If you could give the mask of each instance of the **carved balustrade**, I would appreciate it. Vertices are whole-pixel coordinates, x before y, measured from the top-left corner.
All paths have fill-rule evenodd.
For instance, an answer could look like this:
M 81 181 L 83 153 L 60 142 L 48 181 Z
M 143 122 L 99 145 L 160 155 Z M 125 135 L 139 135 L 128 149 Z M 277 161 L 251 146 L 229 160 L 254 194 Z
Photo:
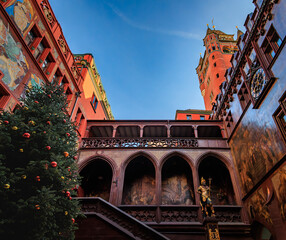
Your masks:
M 198 147 L 198 140 L 189 138 L 82 138 L 81 148 L 194 148 Z
M 200 221 L 198 216 L 200 215 L 200 207 L 196 205 L 188 206 L 172 206 L 168 205 L 154 206 L 146 206 L 122 205 L 118 208 L 140 221 L 145 223 L 152 224 L 160 223 L 161 224 L 167 224 L 172 223 L 176 224 L 197 223 Z M 216 218 L 219 222 L 230 223 L 242 223 L 241 214 L 241 207 L 233 205 L 220 205 L 214 206 Z M 114 209 L 110 207 L 106 207 L 107 205 L 103 208 L 101 203 L 100 198 L 80 198 L 82 205 L 82 211 L 84 214 L 89 213 L 100 213 L 105 215 L 112 216 Z

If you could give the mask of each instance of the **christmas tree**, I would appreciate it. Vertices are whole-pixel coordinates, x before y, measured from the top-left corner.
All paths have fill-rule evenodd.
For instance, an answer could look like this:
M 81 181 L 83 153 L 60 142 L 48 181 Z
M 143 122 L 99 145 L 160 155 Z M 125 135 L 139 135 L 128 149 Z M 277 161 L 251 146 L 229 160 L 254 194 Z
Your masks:
M 46 84 L 41 87 L 27 87 L 25 97 L 21 100 L 21 104 L 14 113 L 3 111 L 0 115 L 0 210 L 0 239 L 39 239 L 43 240 L 54 239 L 74 239 L 75 219 L 79 213 L 79 203 L 72 198 L 76 193 L 76 189 L 79 184 L 79 177 L 75 162 L 77 151 L 77 136 L 74 124 L 70 120 L 66 111 L 67 101 L 62 88 L 57 84 Z

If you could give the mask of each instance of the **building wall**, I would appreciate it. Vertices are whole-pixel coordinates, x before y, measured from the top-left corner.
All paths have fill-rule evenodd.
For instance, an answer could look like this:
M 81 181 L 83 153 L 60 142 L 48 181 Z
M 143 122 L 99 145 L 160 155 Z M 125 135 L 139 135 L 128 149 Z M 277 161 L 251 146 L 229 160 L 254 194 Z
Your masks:
M 62 31 L 47 1 L 40 1 L 25 0 L 21 1 L 11 0 L 1 2 L 1 56 L 1 88 L 3 88 L 6 96 L 5 99 L 1 99 L 0 107 L 13 110 L 24 90 L 25 84 L 40 85 L 41 82 L 51 82 L 56 71 L 61 75 L 59 81 L 66 79 L 65 88 L 70 88 L 69 105 L 68 111 L 71 113 L 75 102 L 75 92 L 79 91 L 81 78 L 74 66 L 73 57 L 63 36 Z M 35 57 L 38 45 L 44 43 L 44 49 L 38 58 Z M 27 38 L 28 32 L 35 32 L 35 38 L 28 45 Z M 47 68 L 43 68 L 43 61 L 48 57 L 51 61 Z
M 214 117 L 224 119 L 229 139 L 229 143 L 239 177 L 244 206 L 253 228 L 259 223 L 270 231 L 274 239 L 282 239 L 285 235 L 286 218 L 285 195 L 286 191 L 285 182 L 286 177 L 285 166 L 286 145 L 283 136 L 285 129 L 279 128 L 277 123 L 285 121 L 285 115 L 276 121 L 276 113 L 283 103 L 282 97 L 286 89 L 285 66 L 286 54 L 285 43 L 286 23 L 284 14 L 286 5 L 285 1 L 253 1 L 256 7 L 253 14 L 248 15 L 245 24 L 247 33 L 239 39 L 238 43 L 240 50 L 232 59 L 232 68 L 228 74 L 221 100 L 217 102 L 214 108 Z M 255 88 L 264 85 L 253 82 L 258 68 L 263 70 L 265 74 L 266 83 L 263 87 Z M 271 58 L 271 51 L 264 45 L 271 34 L 276 31 L 280 38 L 270 40 L 274 50 Z
M 201 116 L 204 117 L 204 121 L 205 120 L 209 119 L 210 115 L 211 114 L 205 114 L 201 113 L 203 114 L 187 113 L 182 113 L 178 112 L 177 111 L 175 120 L 201 120 Z M 188 116 L 191 116 L 191 119 L 188 119 Z
M 77 126 L 78 133 L 80 137 L 84 136 L 87 119 L 114 119 L 101 82 L 99 74 L 95 76 L 92 68 L 95 64 L 92 55 L 84 55 L 87 64 L 84 69 L 81 64 L 77 64 L 72 53 L 69 48 L 62 31 L 61 27 L 53 13 L 48 1 L 44 0 L 8 0 L 6 1 L 0 1 L 0 50 L 0 108 L 7 110 L 13 110 L 19 102 L 18 98 L 25 95 L 25 85 L 39 85 L 54 81 L 55 77 L 59 84 L 62 84 L 67 95 L 68 103 L 67 111 Z M 96 111 L 91 105 L 92 92 L 94 93 L 98 101 Z M 38 50 L 42 43 L 44 47 L 43 51 L 37 56 Z M 43 63 L 47 58 L 50 62 L 47 67 L 43 67 Z M 33 36 L 31 39 L 31 32 Z

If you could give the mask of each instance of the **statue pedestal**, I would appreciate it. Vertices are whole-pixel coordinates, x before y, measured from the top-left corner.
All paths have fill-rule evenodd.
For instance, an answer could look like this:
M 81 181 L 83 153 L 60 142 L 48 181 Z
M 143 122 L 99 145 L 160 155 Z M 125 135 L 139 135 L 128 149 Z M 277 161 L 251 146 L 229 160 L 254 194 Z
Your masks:
M 214 217 L 205 217 L 203 223 L 203 225 L 205 229 L 206 236 L 206 240 L 220 240 L 220 238 L 218 226 L 218 220 Z

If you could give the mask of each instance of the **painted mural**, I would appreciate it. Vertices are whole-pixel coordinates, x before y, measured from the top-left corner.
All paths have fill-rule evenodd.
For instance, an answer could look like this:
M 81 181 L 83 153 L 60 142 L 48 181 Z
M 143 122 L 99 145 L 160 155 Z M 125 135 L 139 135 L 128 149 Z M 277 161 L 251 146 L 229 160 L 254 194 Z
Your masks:
M 272 224 L 272 219 L 271 219 L 268 207 L 266 204 L 266 197 L 262 189 L 260 188 L 259 190 L 255 192 L 251 198 L 248 203 L 248 208 L 250 216 L 254 219 L 256 217 L 260 217 L 264 219 L 267 223 Z
M 262 112 L 258 115 L 252 114 L 252 115 L 244 118 L 242 125 L 238 128 L 230 142 L 231 150 L 234 157 L 236 166 L 239 172 L 242 191 L 245 194 L 251 190 L 256 183 L 273 167 L 275 163 L 281 159 L 285 153 L 286 149 L 281 140 L 277 129 L 273 120 L 268 118 L 267 111 L 263 113 Z
M 44 82 L 43 80 L 39 78 L 36 74 L 31 74 L 30 80 L 28 81 L 27 85 L 30 87 L 41 87 Z
M 8 86 L 11 91 L 15 90 L 23 80 L 24 77 L 28 71 L 29 66 L 27 61 L 21 49 L 22 45 L 18 42 L 16 42 L 10 33 L 8 27 L 7 29 L 3 22 L 0 18 L 0 68 L 4 75 L 2 81 Z
M 30 25 L 34 14 L 34 11 L 29 0 L 13 0 L 7 5 L 6 10 L 6 11 L 14 22 L 20 32 L 22 36 L 26 34 L 26 31 Z
M 131 183 L 125 185 L 126 189 L 124 189 L 123 202 L 123 204 L 132 205 L 151 205 L 155 204 L 155 178 L 149 175 L 145 175 L 141 177 L 136 179 Z
M 272 179 L 272 182 L 278 199 L 280 212 L 281 215 L 283 220 L 286 221 L 286 165 L 285 165 L 279 169 L 274 175 Z
M 181 174 L 183 175 L 178 175 L 172 176 L 163 180 L 162 183 L 162 204 L 165 205 L 193 205 L 194 203 L 194 195 L 192 185 L 188 180 L 186 174 Z

